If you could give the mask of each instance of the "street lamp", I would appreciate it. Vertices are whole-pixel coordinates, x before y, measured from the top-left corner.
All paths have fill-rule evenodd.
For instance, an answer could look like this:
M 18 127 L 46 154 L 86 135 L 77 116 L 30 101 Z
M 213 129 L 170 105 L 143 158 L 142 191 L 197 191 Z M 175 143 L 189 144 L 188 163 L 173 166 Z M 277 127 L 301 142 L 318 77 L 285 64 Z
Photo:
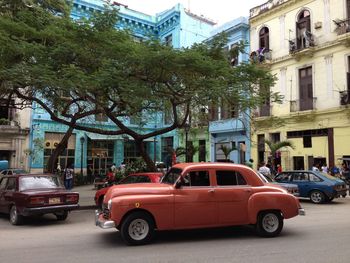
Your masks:
M 188 155 L 188 133 L 190 130 L 190 125 L 191 124 L 187 123 L 184 125 L 185 135 L 185 162 L 188 162 L 188 158 L 189 160 Z
M 83 177 L 83 159 L 84 147 L 83 149 L 85 141 L 85 137 L 83 135 L 80 139 L 81 147 L 81 170 L 80 172 Z

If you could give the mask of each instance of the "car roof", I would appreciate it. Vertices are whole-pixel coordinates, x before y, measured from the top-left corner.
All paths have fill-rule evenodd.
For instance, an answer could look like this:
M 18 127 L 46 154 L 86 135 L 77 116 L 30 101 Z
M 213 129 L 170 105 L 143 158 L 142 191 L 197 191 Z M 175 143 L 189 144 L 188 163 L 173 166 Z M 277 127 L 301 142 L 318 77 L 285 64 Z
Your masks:
M 176 164 L 173 166 L 171 167 L 183 169 L 188 168 L 217 168 L 242 167 L 250 169 L 249 167 L 245 165 L 232 163 L 220 162 L 196 162 L 192 163 L 180 163 Z
M 129 176 L 146 176 L 144 175 L 149 176 L 163 176 L 163 173 L 159 172 L 141 172 L 137 173 L 133 173 L 128 175 Z

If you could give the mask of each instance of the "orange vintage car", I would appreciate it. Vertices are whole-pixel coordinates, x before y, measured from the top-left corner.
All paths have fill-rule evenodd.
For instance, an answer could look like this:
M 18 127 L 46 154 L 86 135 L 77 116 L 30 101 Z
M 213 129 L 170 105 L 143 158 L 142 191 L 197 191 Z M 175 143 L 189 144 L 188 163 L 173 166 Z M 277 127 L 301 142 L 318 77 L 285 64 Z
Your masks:
M 162 179 L 161 183 L 154 183 L 112 186 L 105 196 L 102 211 L 96 211 L 96 224 L 102 228 L 116 228 L 120 231 L 122 239 L 129 245 L 141 245 L 151 241 L 156 231 L 169 230 L 203 228 L 251 224 L 256 226 L 257 234 L 266 237 L 273 237 L 278 235 L 283 227 L 283 220 L 305 214 L 304 210 L 300 205 L 298 199 L 282 188 L 264 184 L 256 172 L 247 166 L 227 163 L 184 163 L 174 165 Z

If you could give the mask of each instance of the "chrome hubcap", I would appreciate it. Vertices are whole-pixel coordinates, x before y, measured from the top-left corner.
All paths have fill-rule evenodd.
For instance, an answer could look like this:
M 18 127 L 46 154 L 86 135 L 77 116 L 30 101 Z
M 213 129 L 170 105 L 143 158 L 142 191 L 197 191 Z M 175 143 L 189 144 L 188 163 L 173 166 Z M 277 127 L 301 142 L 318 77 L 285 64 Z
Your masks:
M 269 213 L 265 215 L 262 221 L 262 226 L 264 229 L 266 231 L 270 233 L 274 232 L 278 229 L 279 223 L 278 217 L 275 214 Z
M 311 194 L 311 198 L 313 202 L 317 203 L 321 202 L 322 198 L 321 193 L 317 192 L 315 192 Z
M 14 207 L 12 208 L 11 209 L 11 215 L 10 216 L 11 222 L 15 222 L 17 217 L 17 212 L 15 207 Z
M 145 238 L 148 235 L 149 231 L 149 226 L 147 222 L 145 220 L 141 219 L 134 219 L 130 224 L 128 230 L 128 232 L 131 238 L 135 240 L 141 240 Z

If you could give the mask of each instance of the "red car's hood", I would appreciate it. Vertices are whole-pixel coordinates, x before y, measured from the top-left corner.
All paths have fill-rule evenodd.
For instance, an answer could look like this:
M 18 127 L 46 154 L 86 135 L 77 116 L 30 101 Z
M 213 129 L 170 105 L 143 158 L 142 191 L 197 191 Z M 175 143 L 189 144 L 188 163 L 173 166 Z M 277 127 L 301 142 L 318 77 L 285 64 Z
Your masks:
M 161 183 L 140 183 L 138 184 L 128 184 L 111 186 L 108 190 L 105 197 L 105 200 L 108 200 L 112 198 L 117 196 L 128 195 L 143 195 L 152 194 L 156 195 L 169 194 L 174 186 L 170 185 Z

